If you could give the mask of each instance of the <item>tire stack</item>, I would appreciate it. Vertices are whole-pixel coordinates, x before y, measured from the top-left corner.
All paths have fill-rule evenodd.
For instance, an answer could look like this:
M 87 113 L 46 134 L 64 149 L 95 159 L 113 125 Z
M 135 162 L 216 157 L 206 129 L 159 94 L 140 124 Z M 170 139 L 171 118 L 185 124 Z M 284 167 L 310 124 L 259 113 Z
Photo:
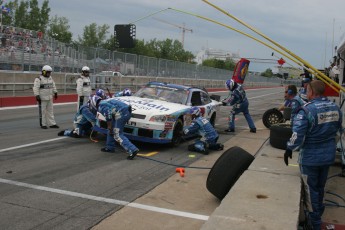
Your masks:
M 278 124 L 275 124 L 270 127 L 270 143 L 272 147 L 284 150 L 286 150 L 286 146 L 287 142 L 290 138 L 292 134 L 292 132 L 291 125 L 289 124 L 282 123 Z

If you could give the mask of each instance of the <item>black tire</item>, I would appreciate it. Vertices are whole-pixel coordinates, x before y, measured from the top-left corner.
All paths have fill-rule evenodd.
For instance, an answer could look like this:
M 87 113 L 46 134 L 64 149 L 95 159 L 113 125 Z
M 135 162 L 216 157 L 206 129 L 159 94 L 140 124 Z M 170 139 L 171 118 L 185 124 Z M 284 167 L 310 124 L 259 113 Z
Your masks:
M 291 125 L 289 124 L 274 124 L 276 125 L 272 125 L 270 129 L 270 143 L 272 147 L 280 149 L 286 150 L 286 146 L 287 142 L 291 137 L 292 133 Z
M 216 113 L 213 113 L 210 119 L 210 122 L 213 127 L 215 127 L 216 115 Z
M 239 147 L 234 146 L 223 153 L 217 160 L 209 172 L 206 184 L 207 190 L 220 200 L 222 200 L 230 190 L 231 188 L 246 169 L 247 169 L 254 159 L 254 157 L 246 151 Z
M 173 132 L 173 135 L 172 142 L 169 144 L 173 147 L 178 146 L 180 143 L 182 139 L 183 129 L 183 123 L 181 119 L 178 119 L 176 122 Z
M 274 108 L 268 110 L 263 114 L 262 118 L 263 124 L 264 124 L 266 128 L 270 128 L 273 124 L 277 124 L 283 122 L 284 120 L 283 115 L 278 109 Z

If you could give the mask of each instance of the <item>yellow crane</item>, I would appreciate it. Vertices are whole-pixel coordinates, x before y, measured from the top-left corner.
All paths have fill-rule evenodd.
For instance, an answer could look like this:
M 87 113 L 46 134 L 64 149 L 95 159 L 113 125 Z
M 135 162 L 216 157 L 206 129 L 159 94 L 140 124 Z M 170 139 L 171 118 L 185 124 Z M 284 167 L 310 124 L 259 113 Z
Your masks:
M 186 27 L 185 28 L 185 23 L 182 24 L 184 25 L 177 25 L 161 19 L 157 18 L 152 18 L 163 23 L 165 23 L 178 28 L 182 30 L 182 36 L 181 41 L 183 49 L 184 47 L 184 40 L 186 30 L 187 32 L 191 32 L 192 34 L 193 30 Z

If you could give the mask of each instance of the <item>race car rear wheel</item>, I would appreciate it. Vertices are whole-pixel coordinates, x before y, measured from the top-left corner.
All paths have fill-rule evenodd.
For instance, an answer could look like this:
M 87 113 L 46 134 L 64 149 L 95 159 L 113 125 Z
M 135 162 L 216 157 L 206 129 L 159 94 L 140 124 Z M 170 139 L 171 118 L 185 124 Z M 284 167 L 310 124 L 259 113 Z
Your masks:
M 207 190 L 220 200 L 224 198 L 231 188 L 242 174 L 250 165 L 254 159 L 252 155 L 243 149 L 237 146 L 233 146 L 222 154 L 217 160 L 209 172 L 206 184 Z
M 178 146 L 180 144 L 182 137 L 181 139 L 183 132 L 183 123 L 181 119 L 178 119 L 175 124 L 174 130 L 173 131 L 173 135 L 172 139 L 171 146 Z
M 274 124 L 282 123 L 284 120 L 283 114 L 277 109 L 275 108 L 273 108 L 268 110 L 263 114 L 262 119 L 263 123 L 267 129 L 268 128 L 269 128 Z

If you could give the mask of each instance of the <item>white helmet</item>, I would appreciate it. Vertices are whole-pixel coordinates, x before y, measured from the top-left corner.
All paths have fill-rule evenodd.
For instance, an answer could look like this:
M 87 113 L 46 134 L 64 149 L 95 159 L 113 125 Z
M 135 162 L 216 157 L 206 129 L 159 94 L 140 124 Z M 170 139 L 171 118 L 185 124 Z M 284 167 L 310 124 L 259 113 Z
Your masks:
M 45 65 L 42 67 L 42 71 L 51 72 L 52 72 L 52 70 L 51 66 L 47 65 Z
M 82 72 L 86 71 L 89 72 L 90 70 L 91 69 L 87 66 L 83 66 L 85 67 L 82 67 Z

